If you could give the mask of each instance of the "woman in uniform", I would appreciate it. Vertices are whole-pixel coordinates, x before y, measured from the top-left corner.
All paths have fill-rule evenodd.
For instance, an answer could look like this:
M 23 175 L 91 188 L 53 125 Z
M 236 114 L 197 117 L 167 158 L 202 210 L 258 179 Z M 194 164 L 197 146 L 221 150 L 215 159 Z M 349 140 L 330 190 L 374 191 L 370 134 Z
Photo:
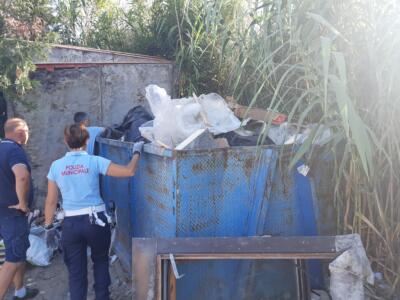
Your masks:
M 118 165 L 102 157 L 90 155 L 85 151 L 89 135 L 84 126 L 75 124 L 66 127 L 64 131 L 64 140 L 69 149 L 65 156 L 53 162 L 48 173 L 48 192 L 45 207 L 45 229 L 51 229 L 58 200 L 58 189 L 60 190 L 63 200 L 62 204 L 65 216 L 62 226 L 62 247 L 64 255 L 64 261 L 68 268 L 70 296 L 70 300 L 86 300 L 88 283 L 87 274 L 87 246 L 91 248 L 91 258 L 93 262 L 95 300 L 109 300 L 109 286 L 111 282 L 109 272 L 109 260 L 108 256 L 111 238 L 111 234 L 104 203 L 100 195 L 99 180 L 99 174 L 117 177 L 129 177 L 134 175 L 136 170 L 143 145 L 143 142 L 135 143 L 132 150 L 132 159 L 126 166 Z

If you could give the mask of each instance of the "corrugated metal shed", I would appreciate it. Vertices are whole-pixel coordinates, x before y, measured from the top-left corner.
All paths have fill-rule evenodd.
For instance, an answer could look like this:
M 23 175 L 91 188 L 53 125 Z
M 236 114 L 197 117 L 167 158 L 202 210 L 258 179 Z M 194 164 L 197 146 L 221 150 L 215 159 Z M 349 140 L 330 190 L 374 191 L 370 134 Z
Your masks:
M 109 50 L 104 50 L 84 47 L 65 45 L 52 45 L 52 50 L 46 61 L 39 61 L 35 62 L 38 69 L 42 69 L 50 71 L 54 71 L 56 69 L 65 69 L 84 68 L 108 65 L 123 64 L 172 64 L 172 62 L 163 58 L 138 54 L 127 53 Z

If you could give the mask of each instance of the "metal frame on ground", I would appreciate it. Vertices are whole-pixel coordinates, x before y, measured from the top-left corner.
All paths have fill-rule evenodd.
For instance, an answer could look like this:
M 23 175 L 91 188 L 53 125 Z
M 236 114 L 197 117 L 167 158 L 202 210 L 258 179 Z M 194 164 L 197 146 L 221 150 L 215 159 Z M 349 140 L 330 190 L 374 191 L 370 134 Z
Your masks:
M 232 259 L 236 260 L 251 259 L 257 260 L 284 259 L 293 260 L 301 267 L 306 259 L 321 259 L 332 260 L 342 253 L 336 251 L 334 236 L 316 236 L 312 237 L 265 237 L 187 238 L 132 238 L 132 267 L 134 299 L 176 300 L 176 279 L 172 271 L 170 259 L 172 254 L 175 260 L 227 260 Z M 307 292 L 307 283 L 302 271 L 298 267 L 298 291 L 299 299 L 305 299 Z

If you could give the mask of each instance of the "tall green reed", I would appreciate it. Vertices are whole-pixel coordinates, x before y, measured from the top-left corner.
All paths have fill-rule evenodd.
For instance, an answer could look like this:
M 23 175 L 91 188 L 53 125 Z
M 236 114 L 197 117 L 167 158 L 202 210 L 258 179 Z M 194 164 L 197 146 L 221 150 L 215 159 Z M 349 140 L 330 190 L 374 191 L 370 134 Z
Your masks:
M 337 228 L 339 233 L 356 232 L 361 234 L 374 267 L 384 273 L 385 277 L 392 285 L 394 291 L 399 289 L 400 272 L 399 253 L 400 222 L 399 183 L 400 178 L 398 116 L 400 107 L 397 100 L 400 95 L 398 80 L 400 72 L 400 25 L 398 20 L 399 4 L 394 0 L 334 1 L 295 0 L 281 1 L 276 0 L 266 1 L 197 1 L 156 1 L 171 21 L 175 16 L 175 23 L 170 29 L 166 38 L 173 49 L 171 58 L 176 59 L 180 75 L 179 90 L 181 94 L 201 93 L 215 90 L 225 95 L 232 95 L 243 104 L 276 110 L 287 113 L 289 121 L 301 127 L 311 123 L 330 125 L 334 136 L 322 150 L 330 153 L 335 159 L 335 166 L 333 170 L 331 196 L 337 211 Z M 323 128 L 317 126 L 292 159 L 291 168 L 300 157 L 312 161 L 317 155 L 312 142 Z

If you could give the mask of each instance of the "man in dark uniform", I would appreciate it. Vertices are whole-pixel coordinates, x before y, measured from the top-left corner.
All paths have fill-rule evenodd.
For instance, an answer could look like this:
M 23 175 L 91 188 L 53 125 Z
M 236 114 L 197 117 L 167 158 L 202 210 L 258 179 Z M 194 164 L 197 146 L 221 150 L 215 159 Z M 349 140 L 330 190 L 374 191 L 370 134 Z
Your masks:
M 7 120 L 4 126 L 5 138 L 0 141 L 0 233 L 3 239 L 5 247 L 5 262 L 0 271 L 0 300 L 3 300 L 8 289 L 13 281 L 15 288 L 14 299 L 27 299 L 35 297 L 38 293 L 38 289 L 31 289 L 24 286 L 24 277 L 26 256 L 26 252 L 29 247 L 29 228 L 27 217 L 28 208 L 32 198 L 31 177 L 30 173 L 31 171 L 26 154 L 22 146 L 27 143 L 29 136 L 29 130 L 25 121 L 21 119 L 16 118 Z

